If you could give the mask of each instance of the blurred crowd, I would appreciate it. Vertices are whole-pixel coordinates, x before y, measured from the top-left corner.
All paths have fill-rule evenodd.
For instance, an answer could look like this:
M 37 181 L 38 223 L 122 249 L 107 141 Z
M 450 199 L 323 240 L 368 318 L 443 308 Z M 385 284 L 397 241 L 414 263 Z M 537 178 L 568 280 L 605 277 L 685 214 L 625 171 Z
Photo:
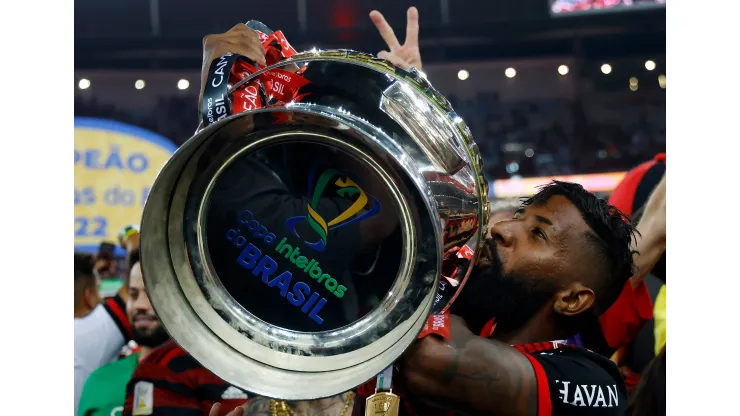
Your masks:
M 449 99 L 456 111 L 466 120 L 482 152 L 489 179 L 507 178 L 517 175 L 524 177 L 592 173 L 626 170 L 656 153 L 665 151 L 665 95 L 605 94 L 581 100 L 563 100 L 512 102 L 501 102 L 496 94 L 477 94 L 475 99 L 462 100 L 451 94 Z M 139 112 L 123 111 L 111 105 L 104 105 L 92 99 L 75 98 L 75 115 L 111 119 L 136 125 L 158 133 L 179 145 L 192 136 L 197 126 L 197 96 L 173 96 L 161 99 L 154 105 Z
M 623 100 L 597 100 L 586 102 L 555 101 L 502 103 L 496 95 L 481 94 L 474 100 L 460 100 L 451 95 L 450 100 L 456 110 L 465 119 L 482 151 L 489 179 L 506 178 L 513 176 L 540 176 L 625 170 L 651 155 L 665 150 L 665 101 L 627 102 Z M 196 128 L 197 110 L 194 97 L 171 97 L 160 100 L 152 110 L 134 114 L 91 100 L 75 99 L 75 115 L 111 119 L 137 125 L 161 134 L 179 145 L 192 136 Z
M 489 179 L 506 178 L 513 175 L 528 176 L 541 176 L 626 170 L 654 154 L 665 151 L 665 96 L 638 96 L 623 94 L 604 94 L 581 100 L 560 100 L 520 102 L 501 102 L 496 94 L 479 94 L 474 100 L 459 100 L 454 95 L 449 98 L 453 106 L 469 125 L 483 153 Z

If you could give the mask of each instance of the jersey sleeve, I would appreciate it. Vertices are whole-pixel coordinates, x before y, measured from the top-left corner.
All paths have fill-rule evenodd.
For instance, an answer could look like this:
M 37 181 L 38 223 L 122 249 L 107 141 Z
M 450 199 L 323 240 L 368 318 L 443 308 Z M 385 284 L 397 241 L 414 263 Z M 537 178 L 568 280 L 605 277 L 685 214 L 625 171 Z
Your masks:
M 525 354 L 534 368 L 537 381 L 538 416 L 557 415 L 623 415 L 627 406 L 627 393 L 618 369 L 611 361 L 587 350 L 561 349 L 541 352 Z
M 75 414 L 77 414 L 79 401 L 84 384 L 90 374 L 98 368 L 115 360 L 129 337 L 130 325 L 127 320 L 123 300 L 118 296 L 106 300 L 103 304 L 99 305 L 86 316 L 75 320 L 74 358 L 75 386 Z
M 196 397 L 196 389 L 180 376 L 164 366 L 144 360 L 138 365 L 126 388 L 126 397 L 123 415 L 128 416 L 148 415 L 165 416 L 201 416 L 203 412 L 199 402 Z

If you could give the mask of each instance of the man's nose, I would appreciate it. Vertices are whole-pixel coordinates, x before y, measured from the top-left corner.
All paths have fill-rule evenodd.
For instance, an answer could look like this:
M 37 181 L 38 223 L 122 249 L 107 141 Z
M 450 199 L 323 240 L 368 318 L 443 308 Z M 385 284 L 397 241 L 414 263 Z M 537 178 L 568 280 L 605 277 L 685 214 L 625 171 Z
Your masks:
M 151 305 L 149 300 L 147 296 L 143 295 L 140 295 L 136 300 L 134 303 L 134 307 L 138 310 L 147 310 L 151 309 Z
M 515 240 L 515 234 L 513 229 L 516 221 L 502 221 L 495 224 L 491 228 L 491 235 L 497 242 L 497 244 L 503 247 L 509 247 L 513 245 Z

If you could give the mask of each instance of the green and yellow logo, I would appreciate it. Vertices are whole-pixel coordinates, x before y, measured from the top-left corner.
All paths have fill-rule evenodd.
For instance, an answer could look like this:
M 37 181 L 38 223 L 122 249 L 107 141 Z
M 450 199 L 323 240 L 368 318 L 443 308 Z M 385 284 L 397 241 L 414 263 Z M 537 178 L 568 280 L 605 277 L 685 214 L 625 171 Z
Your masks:
M 351 178 L 346 174 L 334 169 L 326 169 L 316 178 L 316 169 L 309 171 L 308 184 L 309 188 L 308 193 L 310 200 L 306 215 L 293 217 L 286 220 L 285 224 L 287 229 L 296 237 L 304 239 L 305 244 L 315 250 L 321 252 L 326 250 L 329 231 L 350 225 L 366 219 L 380 212 L 381 206 L 378 200 L 366 192 Z M 353 202 L 347 209 L 334 218 L 327 221 L 318 212 L 321 199 L 325 192 L 334 189 L 337 195 Z M 316 241 L 309 241 L 299 235 L 296 229 L 296 225 L 306 222 L 316 235 Z

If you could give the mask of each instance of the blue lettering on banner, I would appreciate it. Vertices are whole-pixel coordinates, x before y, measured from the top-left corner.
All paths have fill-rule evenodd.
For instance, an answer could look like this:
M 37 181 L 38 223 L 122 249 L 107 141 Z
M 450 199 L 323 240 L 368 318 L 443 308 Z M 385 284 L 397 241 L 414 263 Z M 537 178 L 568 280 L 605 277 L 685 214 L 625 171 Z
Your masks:
M 108 156 L 105 163 L 105 169 L 117 168 L 119 170 L 123 170 L 123 165 L 120 156 L 120 149 L 116 146 L 111 146 L 111 151 Z
M 94 205 L 96 200 L 95 195 L 95 190 L 91 187 L 86 187 L 81 189 L 75 188 L 75 205 Z
M 139 193 L 141 197 L 140 203 L 143 207 L 149 194 L 151 187 L 143 187 L 141 191 L 133 189 L 124 188 L 119 185 L 115 185 L 104 190 L 98 195 L 95 188 L 90 186 L 82 188 L 75 187 L 74 196 L 75 205 L 90 206 L 100 202 L 108 206 L 116 206 L 131 207 L 138 204 L 137 200 Z
M 133 191 L 129 189 L 121 189 L 118 185 L 105 191 L 104 196 L 104 201 L 106 205 L 121 205 L 127 207 L 134 205 L 136 197 Z
M 127 165 L 130 170 L 135 173 L 140 173 L 145 171 L 148 167 L 149 162 L 145 155 L 140 153 L 131 154 L 127 160 Z
M 74 157 L 75 167 L 81 162 L 86 169 L 95 170 L 110 170 L 129 171 L 138 174 L 145 172 L 149 167 L 150 163 L 148 158 L 145 154 L 136 152 L 126 155 L 122 154 L 120 147 L 116 145 L 111 145 L 106 151 L 99 149 L 74 149 Z
M 99 237 L 103 238 L 107 236 L 107 222 L 106 218 L 100 216 L 90 217 L 85 217 L 79 216 L 75 218 L 75 237 Z
M 284 271 L 273 277 L 277 272 L 278 263 L 268 255 L 263 255 L 259 248 L 251 243 L 247 243 L 245 238 L 237 234 L 235 230 L 229 230 L 225 237 L 237 247 L 244 247 L 235 262 L 247 270 L 251 270 L 251 274 L 256 277 L 260 277 L 262 282 L 269 287 L 278 289 L 281 297 L 286 299 L 290 304 L 296 307 L 301 307 L 301 312 L 308 315 L 310 319 L 319 324 L 323 324 L 323 319 L 318 315 L 328 300 L 324 298 L 319 299 L 319 294 L 311 291 L 310 285 L 300 281 L 293 282 L 293 274 L 289 271 Z M 246 224 L 253 237 L 262 239 L 270 245 L 274 240 L 275 236 L 267 231 L 264 227 L 252 219 L 250 211 L 244 211 L 250 215 L 242 213 L 240 220 L 241 224 Z

